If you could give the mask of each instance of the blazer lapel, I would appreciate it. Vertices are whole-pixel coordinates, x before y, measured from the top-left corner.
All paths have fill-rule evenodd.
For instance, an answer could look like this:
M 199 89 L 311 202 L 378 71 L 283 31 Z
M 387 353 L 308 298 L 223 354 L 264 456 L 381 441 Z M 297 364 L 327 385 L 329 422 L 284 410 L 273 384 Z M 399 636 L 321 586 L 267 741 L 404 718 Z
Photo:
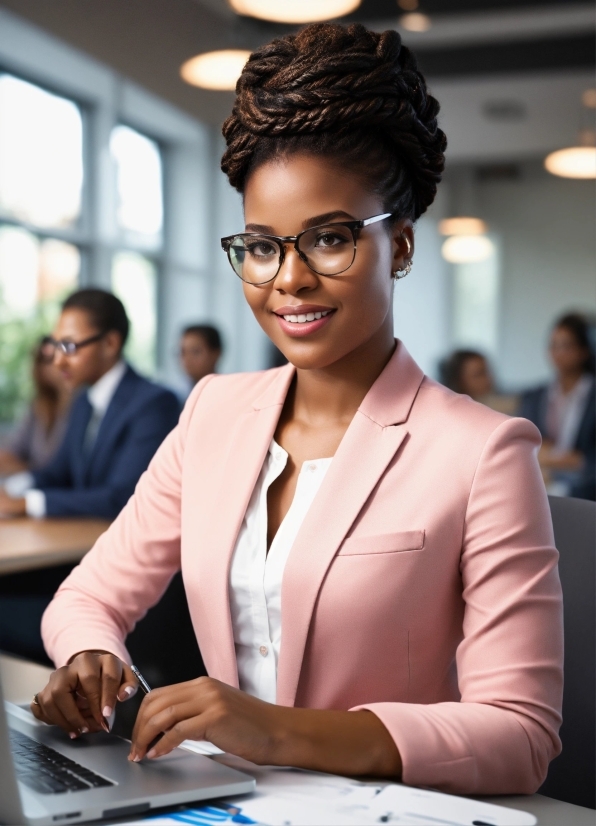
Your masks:
M 408 433 L 406 420 L 423 378 L 422 372 L 399 342 L 396 352 L 367 395 L 345 434 L 321 487 L 303 523 L 287 561 L 282 584 L 282 641 L 278 669 L 277 704 L 292 706 L 295 700 L 308 633 L 318 594 L 330 564 L 351 526 Z
M 252 409 L 239 419 L 231 435 L 221 477 L 222 483 L 213 500 L 216 511 L 216 529 L 208 530 L 211 539 L 209 556 L 199 560 L 200 571 L 197 581 L 202 582 L 201 599 L 205 608 L 213 642 L 212 655 L 217 659 L 217 677 L 230 685 L 239 686 L 229 599 L 229 570 L 236 542 L 248 505 L 276 428 L 294 371 L 290 365 L 281 369 L 270 386 L 254 404 Z M 208 525 L 213 522 L 214 511 L 204 515 Z

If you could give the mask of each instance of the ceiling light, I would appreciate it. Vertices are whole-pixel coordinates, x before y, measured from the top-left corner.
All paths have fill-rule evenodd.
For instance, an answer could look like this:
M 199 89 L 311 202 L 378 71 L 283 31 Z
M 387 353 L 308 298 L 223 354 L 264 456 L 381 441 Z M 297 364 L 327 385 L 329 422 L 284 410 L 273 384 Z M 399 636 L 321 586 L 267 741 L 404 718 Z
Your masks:
M 596 108 L 596 88 L 588 88 L 583 92 L 582 97 L 582 102 L 585 107 L 590 108 Z
M 419 0 L 397 0 L 397 5 L 403 10 L 409 12 L 414 11 L 418 8 L 419 4 Z
M 331 19 L 344 16 L 354 11 L 360 4 L 362 0 L 307 0 L 229 0 L 231 6 L 237 13 L 261 19 L 292 24 L 312 22 Z
M 411 32 L 424 32 L 431 28 L 431 19 L 427 15 L 419 13 L 403 14 L 399 19 L 399 24 L 401 28 Z
M 442 255 L 444 259 L 451 263 L 459 264 L 480 262 L 490 257 L 494 251 L 494 246 L 492 241 L 484 235 L 456 235 L 446 239 L 442 246 Z
M 577 146 L 556 151 L 548 155 L 544 162 L 545 167 L 551 174 L 566 178 L 583 179 L 591 179 L 596 178 L 596 147 L 590 146 Z
M 460 236 L 464 235 L 469 236 L 481 235 L 487 232 L 488 228 L 486 223 L 479 218 L 469 217 L 455 217 L 443 219 L 439 223 L 439 230 L 440 234 L 450 236 Z
M 245 50 L 230 49 L 203 53 L 188 60 L 181 66 L 180 73 L 183 80 L 192 85 L 213 90 L 234 90 L 243 68 L 251 53 Z

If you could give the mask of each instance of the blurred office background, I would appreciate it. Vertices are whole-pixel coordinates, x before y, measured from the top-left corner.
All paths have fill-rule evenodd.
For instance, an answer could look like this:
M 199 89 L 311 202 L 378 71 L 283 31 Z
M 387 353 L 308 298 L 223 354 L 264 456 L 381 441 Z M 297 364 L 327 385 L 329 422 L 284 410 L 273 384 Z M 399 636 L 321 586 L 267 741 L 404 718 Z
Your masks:
M 79 284 L 110 288 L 122 298 L 133 323 L 128 358 L 143 372 L 174 384 L 182 382 L 177 352 L 179 330 L 190 322 L 207 321 L 221 328 L 226 346 L 221 371 L 255 370 L 270 365 L 270 347 L 244 303 L 241 288 L 219 246 L 219 237 L 243 228 L 240 200 L 219 170 L 221 124 L 231 108 L 233 93 L 196 87 L 181 79 L 181 66 L 195 55 L 221 49 L 252 49 L 293 26 L 236 14 L 225 0 L 0 0 L 0 423 L 10 423 L 21 411 L 30 391 L 28 364 L 33 341 L 51 329 L 61 298 Z M 395 287 L 396 331 L 425 370 L 435 377 L 440 359 L 457 347 L 477 348 L 491 359 L 500 387 L 509 393 L 549 379 L 546 342 L 552 321 L 568 309 L 596 316 L 594 172 L 579 169 L 584 178 L 555 176 L 545 169 L 545 158 L 559 149 L 594 144 L 594 49 L 595 15 L 593 3 L 546 0 L 365 0 L 343 20 L 360 20 L 378 30 L 396 26 L 414 51 L 442 108 L 441 123 L 449 138 L 447 171 L 437 202 L 418 224 L 415 263 L 411 275 Z M 461 216 L 478 219 L 472 227 L 443 222 Z

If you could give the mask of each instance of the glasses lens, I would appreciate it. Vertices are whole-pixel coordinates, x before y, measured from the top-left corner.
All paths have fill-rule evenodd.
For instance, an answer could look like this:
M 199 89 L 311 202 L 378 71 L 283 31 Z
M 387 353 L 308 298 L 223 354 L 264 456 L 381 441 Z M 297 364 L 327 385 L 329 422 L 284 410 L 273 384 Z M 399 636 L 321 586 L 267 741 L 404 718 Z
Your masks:
M 331 226 L 313 228 L 301 236 L 299 242 L 299 250 L 306 258 L 310 266 L 318 273 L 331 275 L 340 273 L 350 268 L 355 256 L 355 242 L 350 228 L 339 225 L 329 225 Z
M 254 284 L 264 283 L 274 278 L 279 268 L 280 258 L 280 247 L 276 242 L 266 237 L 252 236 L 236 236 L 229 247 L 229 258 L 235 272 L 242 280 Z

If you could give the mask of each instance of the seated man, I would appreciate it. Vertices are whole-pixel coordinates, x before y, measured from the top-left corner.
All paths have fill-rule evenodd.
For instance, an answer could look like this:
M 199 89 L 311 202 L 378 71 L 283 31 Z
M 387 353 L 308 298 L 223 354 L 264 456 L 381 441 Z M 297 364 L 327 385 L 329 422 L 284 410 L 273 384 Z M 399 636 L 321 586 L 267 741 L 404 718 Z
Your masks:
M 178 420 L 179 404 L 173 393 L 139 376 L 122 358 L 122 349 L 128 336 L 129 324 L 123 304 L 113 294 L 97 289 L 85 289 L 71 295 L 65 302 L 53 337 L 45 345 L 47 355 L 53 355 L 54 361 L 70 388 L 87 386 L 72 405 L 63 442 L 54 458 L 38 471 L 13 475 L 6 482 L 7 493 L 0 488 L 0 516 L 88 516 L 113 519 L 125 505 L 156 450 Z M 39 630 L 41 617 L 53 594 L 73 566 L 53 568 L 0 577 L 0 649 L 47 663 Z
M 65 302 L 53 337 L 45 345 L 45 352 L 53 355 L 54 362 L 71 388 L 88 385 L 87 392 L 81 394 L 73 405 L 62 445 L 52 460 L 38 471 L 13 476 L 6 482 L 6 493 L 0 493 L 0 515 L 61 516 L 90 516 L 111 519 L 117 515 L 132 494 L 138 480 L 164 438 L 177 423 L 179 404 L 173 393 L 139 376 L 122 358 L 122 350 L 128 336 L 129 324 L 122 302 L 113 295 L 100 289 L 84 289 L 73 294 Z

